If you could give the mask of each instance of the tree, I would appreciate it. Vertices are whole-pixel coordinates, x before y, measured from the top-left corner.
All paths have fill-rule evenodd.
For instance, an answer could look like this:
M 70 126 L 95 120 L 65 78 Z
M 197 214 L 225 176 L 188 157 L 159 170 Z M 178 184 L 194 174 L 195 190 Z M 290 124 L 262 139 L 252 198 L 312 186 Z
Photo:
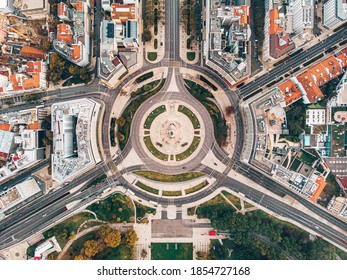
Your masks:
M 93 240 L 89 240 L 84 243 L 84 254 L 88 257 L 90 258 L 96 255 L 99 251 L 98 245 L 97 241 Z
M 115 248 L 116 247 L 121 243 L 121 235 L 120 231 L 118 231 L 110 230 L 112 231 L 108 233 L 104 239 L 103 239 L 107 247 Z
M 196 254 L 196 259 L 199 260 L 206 260 L 208 259 L 208 255 L 207 252 L 198 251 Z
M 48 146 L 52 143 L 50 139 L 47 139 L 49 138 L 45 136 L 42 140 L 42 143 L 46 146 Z
M 78 74 L 79 72 L 79 67 L 75 65 L 70 65 L 68 69 L 70 74 L 73 76 Z
M 41 46 L 41 49 L 45 52 L 47 52 L 51 49 L 52 45 L 50 42 L 46 41 L 44 41 Z
M 144 259 L 146 258 L 148 254 L 146 250 L 144 249 L 142 249 L 141 254 L 141 258 Z
M 234 113 L 234 107 L 232 106 L 228 106 L 226 109 L 226 113 L 228 116 Z
M 49 78 L 52 82 L 56 82 L 60 80 L 65 66 L 65 62 L 60 56 L 58 53 L 54 53 L 50 55 L 50 60 L 49 69 L 50 71 Z
M 73 259 L 76 260 L 91 260 L 91 259 L 82 254 L 81 254 L 77 256 Z
M 126 121 L 124 117 L 119 117 L 121 118 L 117 119 L 117 125 L 121 126 L 122 128 L 124 126 Z
M 134 246 L 138 239 L 138 238 L 137 234 L 135 230 L 132 229 L 128 231 L 125 236 L 125 240 L 128 245 L 132 247 Z
M 145 29 L 143 33 L 143 39 L 146 43 L 147 42 L 151 41 L 152 37 L 151 31 L 147 29 Z

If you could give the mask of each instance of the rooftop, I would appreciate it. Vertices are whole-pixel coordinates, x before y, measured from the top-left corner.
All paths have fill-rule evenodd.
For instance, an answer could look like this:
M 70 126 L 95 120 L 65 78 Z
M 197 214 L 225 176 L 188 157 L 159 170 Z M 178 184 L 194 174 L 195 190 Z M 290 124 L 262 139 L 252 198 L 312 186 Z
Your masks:
M 302 97 L 302 94 L 297 85 L 295 85 L 293 81 L 289 79 L 289 80 L 286 81 L 278 86 L 282 93 L 285 98 L 286 104 L 287 105 L 294 103 Z
M 136 5 L 134 4 L 127 4 L 113 3 L 112 6 L 111 15 L 112 21 L 113 19 L 116 23 L 120 23 L 125 24 L 127 20 L 136 19 Z

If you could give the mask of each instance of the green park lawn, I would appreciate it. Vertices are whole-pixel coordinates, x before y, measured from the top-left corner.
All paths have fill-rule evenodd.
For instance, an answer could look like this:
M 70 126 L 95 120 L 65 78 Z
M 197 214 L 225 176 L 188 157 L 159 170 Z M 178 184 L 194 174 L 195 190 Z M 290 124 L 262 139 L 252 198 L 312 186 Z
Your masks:
M 192 260 L 193 256 L 193 247 L 192 243 L 152 243 L 151 256 L 153 261 L 154 260 Z

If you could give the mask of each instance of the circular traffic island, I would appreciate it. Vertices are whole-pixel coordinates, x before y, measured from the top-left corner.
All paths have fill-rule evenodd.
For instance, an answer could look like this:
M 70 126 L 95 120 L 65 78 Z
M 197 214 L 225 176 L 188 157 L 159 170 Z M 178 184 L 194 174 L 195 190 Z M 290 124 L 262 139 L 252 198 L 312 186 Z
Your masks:
M 201 125 L 199 119 L 200 117 L 197 112 L 193 112 L 194 108 L 189 108 L 190 106 L 179 100 L 169 100 L 171 101 L 161 102 L 163 104 L 157 104 L 149 109 L 145 114 L 140 141 L 142 142 L 145 151 L 151 159 L 164 164 L 173 165 L 179 165 L 186 161 L 187 161 L 197 153 L 201 147 L 203 132 L 203 125 Z
M 137 154 L 147 167 L 151 170 L 169 174 L 175 174 L 191 170 L 198 166 L 206 155 L 209 149 L 203 149 L 203 146 L 210 147 L 213 139 L 210 137 L 206 137 L 206 129 L 212 130 L 213 128 L 210 119 L 206 120 L 189 100 L 184 100 L 181 95 L 174 93 L 171 99 L 164 100 L 157 100 L 155 103 L 150 100 L 142 105 L 134 118 L 132 130 L 132 146 Z

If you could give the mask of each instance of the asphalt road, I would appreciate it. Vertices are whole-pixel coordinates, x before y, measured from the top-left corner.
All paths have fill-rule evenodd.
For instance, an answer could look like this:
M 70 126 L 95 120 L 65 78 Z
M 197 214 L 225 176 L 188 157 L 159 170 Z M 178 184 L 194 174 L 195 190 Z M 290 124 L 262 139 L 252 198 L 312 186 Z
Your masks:
M 165 54 L 164 59 L 168 59 L 172 61 L 180 61 L 179 46 L 180 39 L 179 35 L 179 27 L 180 21 L 179 17 L 180 9 L 180 0 L 166 0 L 165 5 Z

